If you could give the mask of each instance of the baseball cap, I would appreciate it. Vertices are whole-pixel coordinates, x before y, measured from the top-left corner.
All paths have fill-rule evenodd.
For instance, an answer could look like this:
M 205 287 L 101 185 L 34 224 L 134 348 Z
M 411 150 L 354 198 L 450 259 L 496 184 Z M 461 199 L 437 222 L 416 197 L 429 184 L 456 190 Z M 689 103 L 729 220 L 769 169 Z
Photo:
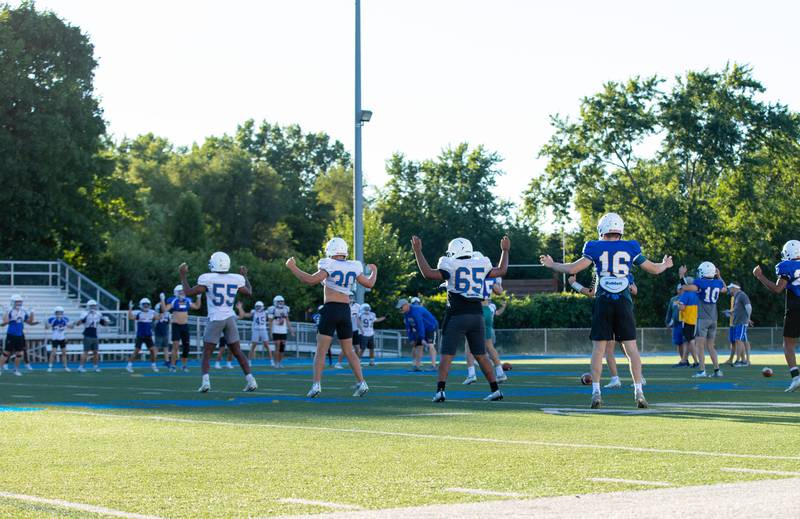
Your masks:
M 409 304 L 409 301 L 407 299 L 403 298 L 399 300 L 396 305 L 396 309 L 401 309 L 404 305 Z

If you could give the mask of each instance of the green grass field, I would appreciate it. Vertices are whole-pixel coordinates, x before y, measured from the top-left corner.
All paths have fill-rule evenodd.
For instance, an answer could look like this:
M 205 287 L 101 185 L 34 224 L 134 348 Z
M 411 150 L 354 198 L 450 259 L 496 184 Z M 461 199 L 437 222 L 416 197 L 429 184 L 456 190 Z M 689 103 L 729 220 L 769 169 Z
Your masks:
M 0 461 L 0 491 L 159 517 L 248 517 L 329 512 L 335 508 L 287 500 L 321 501 L 355 508 L 374 509 L 509 498 L 448 490 L 458 488 L 534 497 L 647 488 L 637 483 L 597 482 L 591 478 L 638 480 L 680 486 L 780 477 L 723 470 L 731 467 L 794 472 L 800 459 L 796 443 L 800 395 L 782 392 L 788 382 L 782 357 L 762 355 L 748 368 L 727 368 L 723 379 L 691 380 L 693 370 L 670 368 L 671 358 L 646 357 L 647 396 L 652 408 L 636 412 L 631 389 L 605 390 L 603 412 L 589 412 L 589 388 L 579 385 L 578 376 L 587 369 L 588 359 L 515 359 L 502 403 L 482 402 L 489 389 L 485 382 L 463 388 L 464 364 L 455 367 L 448 384 L 448 403 L 431 404 L 435 375 L 406 373 L 407 364 L 385 364 L 365 370 L 372 393 L 361 399 L 352 398 L 350 370 L 327 370 L 320 400 L 306 401 L 311 371 L 308 364 L 280 370 L 259 367 L 254 371 L 261 387 L 257 393 L 242 394 L 243 378 L 237 369 L 212 372 L 213 393 L 197 394 L 198 369 L 188 375 L 153 374 L 141 367 L 133 376 L 118 368 L 87 374 L 36 371 L 17 378 L 6 372 L 0 378 L 0 433 L 7 443 Z M 99 517 L 94 513 L 0 495 L 0 517 Z M 765 364 L 777 371 L 770 380 L 760 375 Z

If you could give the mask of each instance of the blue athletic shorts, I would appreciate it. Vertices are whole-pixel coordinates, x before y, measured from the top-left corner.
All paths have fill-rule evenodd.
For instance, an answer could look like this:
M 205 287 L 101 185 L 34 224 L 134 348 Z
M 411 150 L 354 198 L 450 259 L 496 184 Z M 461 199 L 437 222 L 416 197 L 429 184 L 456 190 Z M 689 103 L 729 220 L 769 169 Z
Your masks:
M 740 324 L 742 325 L 731 326 L 729 329 L 729 342 L 742 341 L 747 342 L 747 324 Z
M 680 346 L 684 341 L 683 334 L 683 330 L 682 323 L 678 321 L 677 325 L 672 325 L 672 343 L 676 346 Z

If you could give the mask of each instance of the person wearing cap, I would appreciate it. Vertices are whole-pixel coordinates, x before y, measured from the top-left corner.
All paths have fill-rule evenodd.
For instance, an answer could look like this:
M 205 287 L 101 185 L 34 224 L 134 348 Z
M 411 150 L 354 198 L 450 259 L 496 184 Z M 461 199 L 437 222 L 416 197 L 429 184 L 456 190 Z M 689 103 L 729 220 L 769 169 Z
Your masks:
M 200 297 L 193 301 L 192 297 L 187 297 L 185 293 L 183 284 L 177 284 L 173 290 L 173 296 L 164 301 L 164 293 L 160 294 L 161 308 L 161 312 L 168 312 L 170 316 L 171 326 L 172 348 L 170 360 L 170 372 L 175 372 L 177 363 L 179 344 L 181 348 L 181 368 L 183 372 L 188 372 L 188 361 L 190 350 L 190 334 L 188 322 L 189 314 L 189 310 L 199 310 L 202 304 Z
M 65 334 L 67 328 L 73 328 L 73 325 L 65 315 L 63 307 L 58 306 L 54 308 L 54 314 L 45 322 L 45 329 L 52 329 L 52 334 L 50 339 L 51 349 L 47 371 L 52 372 L 53 363 L 60 349 L 64 372 L 70 372 L 67 361 L 66 348 L 67 343 Z
M 138 359 L 142 345 L 147 346 L 150 353 L 151 363 L 151 369 L 155 372 L 159 371 L 156 363 L 157 357 L 157 352 L 153 338 L 153 324 L 162 317 L 151 308 L 151 301 L 147 298 L 142 298 L 139 302 L 139 310 L 133 311 L 134 306 L 132 301 L 129 302 L 128 313 L 128 319 L 136 322 L 136 335 L 134 345 L 134 350 L 129 358 L 126 369 L 129 373 L 134 373 L 133 362 Z
M 429 350 L 431 355 L 431 371 L 436 370 L 437 366 L 436 360 L 437 354 L 435 343 L 435 335 L 438 328 L 439 324 L 435 317 L 425 308 L 420 304 L 412 304 L 408 299 L 402 298 L 396 304 L 396 309 L 400 310 L 404 315 L 404 320 L 407 337 L 412 346 L 412 352 L 413 366 L 411 370 L 416 372 L 422 371 L 421 362 L 423 351 L 426 346 Z
M 749 297 L 741 288 L 740 284 L 732 282 L 727 286 L 731 299 L 731 304 L 729 320 L 729 340 L 731 344 L 731 351 L 728 363 L 734 367 L 745 367 L 750 365 L 750 361 L 747 334 L 747 329 L 752 311 L 752 306 Z M 737 358 L 734 363 L 734 356 Z
M 23 306 L 23 300 L 22 296 L 18 294 L 11 295 L 11 309 L 3 315 L 2 326 L 8 326 L 6 337 L 5 346 L 3 353 L 0 357 L 0 375 L 6 363 L 12 355 L 15 355 L 15 368 L 14 375 L 21 376 L 19 369 L 20 362 L 25 355 L 26 351 L 26 343 L 24 333 L 24 324 L 32 325 L 36 324 L 33 311 L 28 312 Z M 32 369 L 29 363 L 25 363 L 30 371 Z
M 78 370 L 81 374 L 85 372 L 84 366 L 89 352 L 93 353 L 93 363 L 95 372 L 100 372 L 99 363 L 99 343 L 98 330 L 99 326 L 109 324 L 110 320 L 99 311 L 98 304 L 95 300 L 90 300 L 86 302 L 87 311 L 83 312 L 75 325 L 83 326 L 83 352 L 81 356 Z

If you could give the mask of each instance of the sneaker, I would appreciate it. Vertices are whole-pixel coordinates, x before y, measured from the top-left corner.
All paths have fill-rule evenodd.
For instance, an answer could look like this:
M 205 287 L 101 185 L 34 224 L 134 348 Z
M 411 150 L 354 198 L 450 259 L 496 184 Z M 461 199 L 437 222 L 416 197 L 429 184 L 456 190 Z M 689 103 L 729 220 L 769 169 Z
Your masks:
M 221 366 L 219 361 L 216 361 L 214 365 L 214 368 L 217 369 L 221 369 Z
M 175 373 L 177 371 L 175 366 L 169 366 L 169 370 L 168 368 L 169 373 Z
M 68 372 L 67 373 L 71 372 L 71 369 L 68 367 L 64 367 L 64 372 Z
M 154 373 L 155 372 L 159 372 L 159 368 L 158 367 L 154 362 L 153 364 L 152 362 L 151 367 Z
M 598 409 L 602 407 L 602 399 L 601 395 L 598 391 L 597 393 L 592 393 L 590 409 Z
M 482 400 L 486 401 L 498 401 L 503 399 L 503 395 L 501 391 L 498 388 L 498 390 L 491 393 Z
M 800 386 L 800 376 L 797 376 L 793 377 L 790 384 L 786 390 L 784 391 L 787 392 L 793 392 L 797 390 Z
M 699 367 L 699 362 L 694 362 L 696 363 L 693 363 L 689 366 L 693 369 L 695 369 Z
M 705 371 L 699 371 L 693 375 L 692 378 L 706 378 L 707 376 L 707 375 Z
M 321 384 L 317 383 L 313 383 L 312 387 L 308 393 L 306 394 L 307 398 L 316 398 L 321 392 Z
M 15 376 L 22 376 L 22 374 L 19 370 L 15 370 L 14 373 Z
M 51 366 L 47 368 L 47 372 L 50 373 L 52 372 L 52 368 Z
M 742 361 L 740 365 L 742 367 L 750 367 L 750 362 L 748 361 Z
M 611 381 L 606 385 L 605 384 L 604 388 L 609 389 L 621 388 L 622 385 L 620 380 L 619 377 L 612 377 Z
M 270 362 L 271 367 L 276 367 L 276 365 L 275 361 L 271 359 Z
M 184 372 L 189 372 L 189 370 L 188 366 L 184 365 L 183 367 L 182 365 L 181 371 Z
M 83 373 L 87 372 L 86 371 L 84 367 L 83 366 L 79 366 L 78 371 L 78 372 Z
M 712 375 L 708 376 L 711 378 L 722 378 L 723 376 L 723 372 L 720 370 L 718 369 L 714 371 Z
M 211 389 L 210 382 L 204 380 L 198 390 L 198 392 L 205 393 L 209 392 Z
M 335 369 L 343 369 L 343 365 L 339 362 L 337 362 L 334 366 Z
M 445 402 L 446 398 L 445 392 L 443 391 L 438 391 L 434 396 L 432 400 L 432 402 L 436 403 L 440 403 Z
M 503 374 L 497 376 L 496 379 L 499 384 L 501 384 L 508 380 L 508 377 L 507 377 L 504 372 Z
M 100 373 L 101 371 L 102 370 L 98 367 L 95 367 L 94 370 L 95 373 Z
M 637 392 L 635 395 L 635 400 L 637 408 L 641 409 L 645 409 L 649 407 L 647 402 L 642 392 Z
M 126 367 L 126 371 L 129 373 L 133 373 L 134 371 L 131 363 L 128 363 Z
M 465 385 L 470 385 L 475 382 L 476 382 L 477 378 L 477 377 L 473 375 L 474 376 L 469 376 L 464 380 L 462 384 Z
M 258 386 L 255 380 L 256 379 L 250 379 L 252 380 L 248 381 L 246 386 L 243 391 L 244 392 L 253 392 L 257 390 Z
M 736 368 L 744 366 L 742 362 L 737 360 L 737 361 L 730 363 L 726 363 L 730 366 Z
M 366 382 L 362 380 L 358 385 L 354 393 L 353 394 L 354 397 L 361 397 L 365 395 L 365 394 L 369 392 L 369 388 Z
M 33 371 L 33 368 L 31 364 L 29 363 L 25 365 L 27 370 L 29 371 Z
M 233 369 L 233 366 L 231 362 L 229 360 L 227 363 L 226 361 L 226 366 L 224 366 L 228 369 Z

